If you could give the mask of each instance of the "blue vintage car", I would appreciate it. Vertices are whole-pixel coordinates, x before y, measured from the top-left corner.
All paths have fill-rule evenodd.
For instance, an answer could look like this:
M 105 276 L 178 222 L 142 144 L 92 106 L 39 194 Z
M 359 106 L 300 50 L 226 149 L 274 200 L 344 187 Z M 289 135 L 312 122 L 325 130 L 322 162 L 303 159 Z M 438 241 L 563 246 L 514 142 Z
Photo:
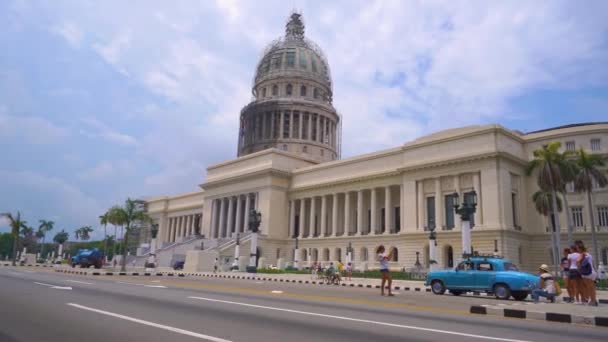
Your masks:
M 474 291 L 485 292 L 493 294 L 498 298 L 504 300 L 508 299 L 512 296 L 515 300 L 524 300 L 528 295 L 532 289 L 539 286 L 540 280 L 538 276 L 528 273 L 518 271 L 517 267 L 509 261 L 498 257 L 473 256 L 466 259 L 456 266 L 454 270 L 434 271 L 428 274 L 426 280 L 426 285 L 431 287 L 433 293 L 439 295 L 444 294 L 446 290 L 456 296 L 466 292 Z

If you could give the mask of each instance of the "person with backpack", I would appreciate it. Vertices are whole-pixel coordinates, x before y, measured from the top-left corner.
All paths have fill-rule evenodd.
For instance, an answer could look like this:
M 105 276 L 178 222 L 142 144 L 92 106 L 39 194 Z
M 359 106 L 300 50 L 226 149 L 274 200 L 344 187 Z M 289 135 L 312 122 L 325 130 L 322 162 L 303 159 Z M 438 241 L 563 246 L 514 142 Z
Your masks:
M 551 301 L 551 303 L 555 303 L 557 294 L 557 283 L 554 278 L 552 274 L 550 273 L 548 265 L 544 264 L 539 267 L 540 275 L 540 288 L 534 289 L 531 294 L 534 303 L 539 303 L 539 297 L 544 297 Z
M 567 256 L 569 264 L 568 283 L 569 287 L 572 291 L 570 299 L 570 302 L 576 304 L 582 304 L 582 278 L 578 268 L 578 260 L 580 256 L 577 245 L 572 245 L 570 249 L 571 253 Z
M 588 253 L 584 245 L 581 240 L 579 245 L 577 246 L 580 252 L 580 256 L 578 261 L 581 277 L 583 300 L 586 303 L 591 306 L 598 306 L 596 295 L 595 281 L 597 274 L 593 266 L 593 259 L 592 255 Z

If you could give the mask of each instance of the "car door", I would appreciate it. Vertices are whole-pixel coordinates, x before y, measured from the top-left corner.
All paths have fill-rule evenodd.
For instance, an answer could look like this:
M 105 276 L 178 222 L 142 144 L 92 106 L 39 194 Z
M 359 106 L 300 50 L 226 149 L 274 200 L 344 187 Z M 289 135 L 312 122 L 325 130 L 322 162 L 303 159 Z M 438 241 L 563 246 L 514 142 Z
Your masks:
M 489 261 L 478 261 L 475 266 L 476 271 L 474 276 L 475 280 L 475 288 L 480 290 L 489 289 L 494 281 L 496 275 L 496 271 L 495 267 L 493 263 Z
M 450 276 L 447 286 L 449 288 L 470 289 L 474 284 L 474 272 L 475 274 L 474 266 L 474 262 L 470 261 L 463 261 L 457 266 L 455 270 Z

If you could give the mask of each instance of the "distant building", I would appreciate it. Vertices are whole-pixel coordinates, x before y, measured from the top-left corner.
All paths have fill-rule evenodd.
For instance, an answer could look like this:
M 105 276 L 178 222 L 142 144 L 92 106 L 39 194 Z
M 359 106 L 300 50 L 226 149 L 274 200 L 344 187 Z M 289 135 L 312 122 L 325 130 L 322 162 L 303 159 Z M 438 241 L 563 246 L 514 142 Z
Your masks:
M 241 257 L 249 259 L 249 252 L 246 212 L 255 207 L 262 215 L 258 254 L 265 265 L 292 262 L 296 235 L 299 239 L 299 259 L 303 267 L 315 261 L 327 262 L 346 259 L 347 246 L 352 244 L 355 268 L 378 268 L 374 252 L 379 245 L 398 249 L 391 264 L 396 268 L 413 268 L 418 256 L 423 267 L 428 267 L 428 227 L 436 226 L 439 267 L 452 267 L 461 253 L 460 220 L 451 206 L 451 194 L 476 191 L 479 202 L 472 235 L 473 249 L 483 253 L 498 253 L 529 270 L 552 261 L 548 220 L 537 213 L 530 197 L 537 190 L 536 179 L 525 175 L 525 164 L 531 160 L 533 151 L 552 141 L 561 141 L 564 149 L 583 149 L 608 156 L 608 123 L 592 123 L 558 127 L 525 134 L 496 125 L 471 126 L 437 132 L 393 148 L 340 160 L 341 117 L 332 104 L 333 91 L 329 65 L 320 48 L 305 38 L 301 16 L 295 12 L 288 20 L 285 37 L 274 41 L 265 51 L 257 67 L 252 89 L 254 100 L 241 110 L 238 143 L 238 158 L 207 167 L 207 179 L 197 192 L 147 199 L 147 210 L 159 227 L 158 244 L 161 265 L 168 265 L 177 259 L 183 259 L 188 250 L 201 249 L 217 252 L 225 262 L 233 258 L 236 233 L 241 233 Z M 567 192 L 570 213 L 561 212 L 562 243 L 565 247 L 568 214 L 574 227 L 576 239 L 581 239 L 590 245 L 590 222 L 585 195 Z M 593 193 L 594 212 L 603 262 L 607 264 L 608 240 L 608 188 L 596 188 Z

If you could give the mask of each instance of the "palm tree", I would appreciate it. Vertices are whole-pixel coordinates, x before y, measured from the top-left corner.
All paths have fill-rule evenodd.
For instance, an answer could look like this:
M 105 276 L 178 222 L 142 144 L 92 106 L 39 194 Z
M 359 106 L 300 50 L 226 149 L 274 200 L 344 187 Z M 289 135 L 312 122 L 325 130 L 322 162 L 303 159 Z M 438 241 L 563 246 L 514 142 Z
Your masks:
M 555 226 L 555 217 L 558 216 L 553 214 L 553 197 L 552 193 L 547 191 L 539 190 L 533 194 L 532 198 L 536 209 L 540 214 L 548 218 L 551 229 L 552 235 L 552 240 L 554 242 Z M 553 261 L 557 266 L 559 263 L 559 256 L 560 251 L 558 246 L 553 242 L 552 243 L 551 249 L 553 253 Z M 558 196 L 556 199 L 557 212 L 562 212 L 562 201 Z
M 126 262 L 128 239 L 131 232 L 141 224 L 150 220 L 148 216 L 145 212 L 142 206 L 143 202 L 142 201 L 134 200 L 128 198 L 125 203 L 124 207 L 115 207 L 112 214 L 121 219 L 126 231 L 123 241 L 123 253 L 121 265 L 121 272 L 126 272 Z
M 69 238 L 69 234 L 63 230 L 62 231 L 58 233 L 54 236 L 53 241 L 62 246 Z M 61 257 L 60 255 L 59 257 Z
M 560 164 L 563 181 L 562 186 L 559 191 L 562 195 L 564 203 L 564 209 L 566 213 L 567 225 L 567 242 L 568 246 L 573 245 L 573 230 L 572 216 L 569 207 L 567 196 L 567 192 L 566 185 L 572 182 L 573 183 L 577 173 L 578 173 L 578 168 L 576 162 L 574 158 L 575 154 L 573 151 L 566 151 L 558 156 L 561 158 Z
M 114 227 L 115 231 L 114 238 L 115 236 L 115 241 L 118 241 L 117 228 L 117 226 L 123 226 L 125 221 L 124 212 L 123 212 L 121 207 L 119 206 L 113 206 L 108 212 L 109 218 L 108 218 L 110 223 L 115 226 Z M 117 249 L 118 245 L 116 243 L 114 246 L 114 255 L 115 257 L 118 253 Z M 124 246 L 124 241 L 122 245 Z
M 561 240 L 561 226 L 558 212 L 557 197 L 557 192 L 564 187 L 566 183 L 563 176 L 562 172 L 565 168 L 564 163 L 564 155 L 559 152 L 561 146 L 561 142 L 552 142 L 547 145 L 541 146 L 543 148 L 533 151 L 534 159 L 528 163 L 525 174 L 530 175 L 537 170 L 537 182 L 540 189 L 551 193 L 551 210 L 555 223 L 556 232 L 553 233 L 555 238 L 555 245 L 554 249 L 560 250 Z M 559 260 L 554 265 L 557 273 L 559 266 Z
M 100 222 L 104 227 L 104 255 L 107 261 L 108 238 L 107 233 L 107 225 L 109 222 L 109 212 L 105 212 L 103 215 L 99 216 Z
M 46 233 L 47 233 L 52 230 L 54 226 L 54 222 L 49 220 L 50 221 L 44 220 L 39 220 L 40 225 L 39 226 L 37 234 L 37 237 L 41 237 L 43 242 L 42 243 L 41 251 L 40 254 L 42 258 L 44 255 L 44 246 Z
M 83 226 L 75 231 L 75 235 L 76 239 L 79 239 L 83 241 L 90 239 L 90 233 L 94 231 L 93 230 L 91 226 Z
M 598 248 L 595 228 L 595 224 L 592 199 L 591 195 L 594 181 L 600 187 L 604 187 L 608 184 L 608 180 L 605 173 L 599 169 L 606 165 L 604 158 L 600 155 L 587 153 L 582 148 L 578 151 L 576 160 L 578 168 L 578 172 L 574 182 L 576 191 L 587 193 L 587 197 L 592 237 L 592 243 L 595 260 L 595 266 L 597 267 L 600 257 Z
M 21 220 L 20 212 L 18 211 L 16 216 L 14 216 L 10 213 L 4 213 L 0 214 L 0 217 L 7 219 L 11 228 L 11 233 L 13 237 L 12 265 L 15 266 L 16 264 L 17 247 L 19 243 L 19 234 L 21 229 L 26 226 L 26 221 Z

